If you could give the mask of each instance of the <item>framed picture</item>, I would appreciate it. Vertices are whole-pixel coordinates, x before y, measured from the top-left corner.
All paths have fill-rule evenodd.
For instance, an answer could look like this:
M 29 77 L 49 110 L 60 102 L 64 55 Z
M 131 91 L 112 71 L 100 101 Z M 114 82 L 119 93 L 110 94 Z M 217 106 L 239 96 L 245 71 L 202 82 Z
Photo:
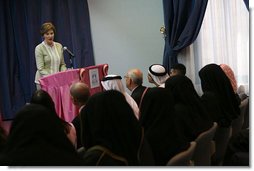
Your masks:
M 91 87 L 89 88 L 95 88 L 100 86 L 99 77 L 99 75 L 98 68 L 94 69 L 90 69 L 89 72 L 90 85 Z

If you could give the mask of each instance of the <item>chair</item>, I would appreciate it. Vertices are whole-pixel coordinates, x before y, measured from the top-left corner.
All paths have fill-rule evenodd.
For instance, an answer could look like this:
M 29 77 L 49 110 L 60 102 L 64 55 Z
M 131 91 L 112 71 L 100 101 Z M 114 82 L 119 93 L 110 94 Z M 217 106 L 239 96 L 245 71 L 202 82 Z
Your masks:
M 232 134 L 232 126 L 231 126 L 227 128 L 218 126 L 218 127 L 215 134 L 214 138 L 215 146 L 215 152 L 213 156 L 212 157 L 212 165 L 219 166 L 221 166 L 222 165 L 226 150 L 228 143 L 229 140 Z
M 82 157 L 85 153 L 86 151 L 87 150 L 83 147 L 81 147 L 77 149 L 77 151 L 78 155 Z
M 244 114 L 244 119 L 243 123 L 242 128 L 243 129 L 249 128 L 249 97 L 248 97 L 244 100 L 243 100 L 240 106 L 241 113 L 242 111 Z M 241 107 L 242 105 L 242 109 Z
M 216 130 L 218 126 L 218 125 L 215 121 L 213 125 L 210 129 L 201 133 L 195 140 L 195 141 L 197 144 L 193 157 L 194 165 L 197 166 L 209 166 L 211 165 L 212 147 L 212 141 L 214 137 Z
M 152 150 L 148 141 L 144 138 L 143 141 L 143 143 L 141 147 L 138 155 L 138 159 L 140 164 L 140 166 L 155 166 L 155 162 Z
M 237 118 L 232 121 L 232 135 L 234 135 L 238 133 L 242 128 L 244 123 L 244 120 L 247 109 L 248 105 L 247 107 L 249 100 L 249 98 L 245 98 L 247 99 L 244 99 L 241 103 L 239 107 L 240 107 L 240 114 Z
M 190 145 L 188 149 L 177 154 L 169 160 L 167 164 L 165 165 L 170 166 L 192 166 L 191 161 L 192 158 L 196 147 L 196 143 L 197 142 L 193 141 L 189 143 L 191 144 Z

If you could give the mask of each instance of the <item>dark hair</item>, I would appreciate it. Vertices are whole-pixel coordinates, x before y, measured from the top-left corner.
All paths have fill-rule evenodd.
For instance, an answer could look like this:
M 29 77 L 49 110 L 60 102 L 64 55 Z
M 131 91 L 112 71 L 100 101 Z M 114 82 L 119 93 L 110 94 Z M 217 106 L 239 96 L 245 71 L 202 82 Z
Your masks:
M 32 94 L 32 96 L 30 102 L 32 104 L 38 104 L 43 106 L 50 110 L 51 112 L 57 115 L 57 113 L 55 109 L 55 105 L 54 102 L 51 97 L 48 93 L 48 92 L 45 91 L 41 89 L 37 90 Z M 69 134 L 70 128 L 70 124 L 67 122 L 59 118 L 61 120 L 67 134 L 68 132 Z
M 55 27 L 51 22 L 47 22 L 43 24 L 42 25 L 40 31 L 40 33 L 42 36 L 50 30 L 53 30 L 54 34 L 56 32 Z
M 30 102 L 30 103 L 35 104 L 39 104 L 44 106 L 48 108 L 49 109 L 51 110 L 49 111 L 56 113 L 55 109 L 55 105 L 50 95 L 45 91 L 41 89 L 40 90 L 36 90 L 32 95 Z
M 174 64 L 171 68 L 172 69 L 180 71 L 179 72 L 179 74 L 184 75 L 186 74 L 186 68 L 183 64 L 179 63 L 178 64 Z

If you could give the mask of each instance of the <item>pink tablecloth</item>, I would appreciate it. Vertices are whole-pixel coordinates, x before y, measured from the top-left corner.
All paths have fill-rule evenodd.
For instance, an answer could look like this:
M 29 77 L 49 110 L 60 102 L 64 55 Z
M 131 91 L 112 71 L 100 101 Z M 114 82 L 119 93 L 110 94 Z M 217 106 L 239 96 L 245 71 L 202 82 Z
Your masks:
M 52 98 L 55 104 L 56 111 L 60 118 L 61 118 L 68 122 L 71 122 L 75 117 L 78 113 L 78 108 L 73 105 L 69 91 L 69 89 L 72 83 L 80 81 L 84 82 L 90 87 L 90 91 L 91 95 L 95 93 L 100 92 L 103 90 L 102 86 L 100 82 L 105 75 L 107 75 L 108 68 L 108 64 L 100 64 L 102 65 L 91 66 L 79 69 L 73 69 L 53 74 L 44 77 L 39 80 L 42 89 L 48 92 Z
M 61 118 L 68 122 L 71 122 L 78 113 L 78 111 L 77 107 L 73 105 L 69 91 L 70 86 L 73 82 L 77 82 L 80 81 L 79 70 L 80 69 L 71 69 L 73 70 L 69 70 L 61 72 L 44 77 L 39 80 L 42 89 L 48 92 L 51 96 L 55 104 L 56 111 L 60 118 Z

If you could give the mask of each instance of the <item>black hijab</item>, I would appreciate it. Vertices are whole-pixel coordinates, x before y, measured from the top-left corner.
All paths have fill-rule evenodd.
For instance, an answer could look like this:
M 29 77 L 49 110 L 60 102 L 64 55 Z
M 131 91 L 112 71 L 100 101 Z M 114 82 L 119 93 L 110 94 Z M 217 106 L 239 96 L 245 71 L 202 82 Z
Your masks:
M 170 90 L 172 93 L 175 100 L 175 104 L 174 108 L 175 108 L 176 117 L 175 121 L 178 128 L 179 134 L 182 134 L 186 136 L 186 141 L 191 141 L 195 140 L 198 135 L 204 131 L 205 131 L 212 127 L 213 123 L 212 120 L 209 115 L 201 101 L 201 100 L 194 87 L 192 82 L 188 77 L 180 75 L 176 75 L 176 76 L 171 77 L 167 80 L 165 84 L 165 88 Z
M 49 93 L 41 89 L 38 90 L 34 91 L 30 100 L 30 103 L 33 104 L 38 104 L 43 106 L 50 110 L 52 114 L 54 114 L 58 116 L 58 115 L 55 109 L 55 104 Z M 70 130 L 71 125 L 69 123 L 62 119 L 60 119 L 62 123 L 64 126 L 66 134 L 67 134 L 71 131 Z
M 79 158 L 73 146 L 69 140 L 64 132 L 64 128 L 59 118 L 44 107 L 40 105 L 31 104 L 25 106 L 17 113 L 15 118 L 13 121 L 7 141 L 6 146 L 0 159 L 0 165 L 19 166 L 63 166 L 70 165 L 68 166 L 82 165 L 83 160 Z
M 108 149 L 115 154 L 119 156 L 123 157 L 128 161 L 128 165 L 138 165 L 138 155 L 140 146 L 142 139 L 142 131 L 137 119 L 136 118 L 131 107 L 127 102 L 123 94 L 117 91 L 113 90 L 109 90 L 104 92 L 98 93 L 91 96 L 86 105 L 82 110 L 80 116 L 81 114 L 82 128 L 82 141 L 85 148 L 88 149 L 96 145 L 102 146 Z
M 183 142 L 181 137 L 177 137 L 174 122 L 175 115 L 174 114 L 174 102 L 172 94 L 167 90 L 163 88 L 150 88 L 144 96 L 140 109 L 141 113 L 140 122 L 143 127 L 145 132 L 145 136 L 150 144 L 154 155 L 156 165 L 165 166 L 168 160 L 177 153 L 188 147 L 188 142 Z
M 201 84 L 204 95 L 202 96 L 206 96 L 208 94 L 213 95 L 215 99 L 218 103 L 221 113 L 224 117 L 223 121 L 221 122 L 227 122 L 221 124 L 226 125 L 230 125 L 232 120 L 238 117 L 240 113 L 239 105 L 229 79 L 219 65 L 215 64 L 208 64 L 199 71 L 199 75 L 201 80 Z

